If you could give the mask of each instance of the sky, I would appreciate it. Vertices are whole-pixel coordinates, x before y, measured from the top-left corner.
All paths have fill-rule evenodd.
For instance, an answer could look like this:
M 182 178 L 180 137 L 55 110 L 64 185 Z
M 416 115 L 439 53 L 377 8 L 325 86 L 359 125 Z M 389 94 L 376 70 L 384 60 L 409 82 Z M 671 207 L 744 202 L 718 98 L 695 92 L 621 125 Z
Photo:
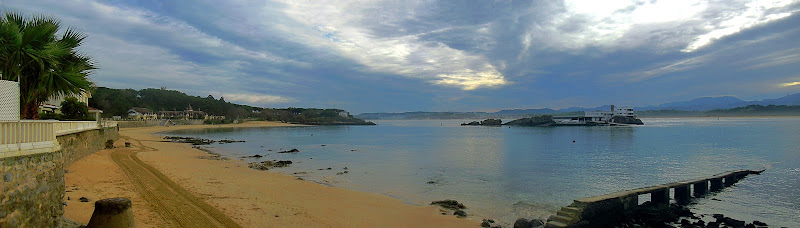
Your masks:
M 90 77 L 98 86 L 136 89 L 165 87 L 198 96 L 224 97 L 226 101 L 264 107 L 299 107 L 344 108 L 352 113 L 422 111 L 492 111 L 515 108 L 595 107 L 605 105 L 643 106 L 710 96 L 733 96 L 746 100 L 773 98 L 800 92 L 800 0 L 683 0 L 489 1 L 425 1 L 227 0 L 223 1 L 187 0 L 133 0 L 129 1 L 65 0 L 0 0 L 0 10 L 21 12 L 26 15 L 47 15 L 59 18 L 63 27 L 71 27 L 88 35 L 79 51 L 92 57 L 99 67 Z

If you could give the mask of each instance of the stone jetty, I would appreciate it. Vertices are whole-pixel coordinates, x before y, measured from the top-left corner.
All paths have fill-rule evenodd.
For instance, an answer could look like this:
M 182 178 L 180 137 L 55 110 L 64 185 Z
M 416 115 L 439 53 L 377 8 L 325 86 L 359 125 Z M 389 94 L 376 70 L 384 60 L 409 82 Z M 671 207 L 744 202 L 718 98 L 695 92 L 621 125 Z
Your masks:
M 578 199 L 568 206 L 563 207 L 554 215 L 549 218 L 546 227 L 550 228 L 571 227 L 583 227 L 591 225 L 596 226 L 615 221 L 627 211 L 631 210 L 639 205 L 638 195 L 650 194 L 652 203 L 658 203 L 669 204 L 671 199 L 670 194 L 673 190 L 675 203 L 682 204 L 688 203 L 691 197 L 701 197 L 712 191 L 718 191 L 728 186 L 732 185 L 739 180 L 750 174 L 759 174 L 765 170 L 758 171 L 748 170 L 737 170 L 719 174 L 709 177 L 658 185 L 635 189 L 617 192 L 609 194 Z

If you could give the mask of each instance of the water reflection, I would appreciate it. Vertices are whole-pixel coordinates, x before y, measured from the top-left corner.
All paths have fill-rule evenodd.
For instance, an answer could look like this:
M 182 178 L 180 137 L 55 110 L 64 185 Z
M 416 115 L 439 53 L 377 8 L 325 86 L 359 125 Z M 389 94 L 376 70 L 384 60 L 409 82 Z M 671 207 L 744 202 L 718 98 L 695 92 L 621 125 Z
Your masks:
M 295 127 L 281 128 L 235 129 L 226 128 L 175 132 L 170 134 L 190 135 L 215 139 L 227 138 L 248 141 L 240 144 L 214 145 L 221 151 L 235 155 L 261 154 L 273 159 L 299 161 L 288 168 L 275 170 L 291 174 L 295 172 L 309 172 L 308 179 L 357 190 L 387 194 L 415 204 L 426 204 L 431 200 L 454 198 L 467 204 L 473 214 L 513 221 L 518 217 L 544 216 L 570 203 L 573 199 L 709 175 L 740 168 L 752 169 L 769 168 L 764 174 L 748 178 L 714 196 L 722 201 L 706 200 L 696 206 L 698 211 L 722 213 L 732 217 L 743 216 L 757 217 L 771 225 L 798 227 L 800 207 L 800 132 L 800 118 L 782 119 L 646 119 L 643 127 L 508 127 L 458 126 L 464 120 L 444 121 L 379 121 L 377 126 Z M 275 149 L 297 148 L 302 152 L 294 154 L 275 154 Z M 335 175 L 349 166 L 349 175 Z M 331 171 L 317 169 L 331 167 Z

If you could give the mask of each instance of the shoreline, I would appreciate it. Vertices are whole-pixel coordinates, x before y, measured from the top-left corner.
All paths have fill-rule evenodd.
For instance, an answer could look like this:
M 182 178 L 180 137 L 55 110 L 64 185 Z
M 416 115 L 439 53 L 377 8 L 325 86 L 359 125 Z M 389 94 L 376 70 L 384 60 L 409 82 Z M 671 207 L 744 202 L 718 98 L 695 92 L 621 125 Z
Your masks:
M 216 208 L 237 223 L 245 227 L 323 226 L 327 227 L 374 226 L 404 227 L 409 226 L 452 227 L 477 226 L 481 223 L 475 218 L 458 218 L 450 212 L 445 216 L 437 206 L 418 206 L 410 205 L 389 196 L 326 186 L 315 182 L 299 180 L 295 176 L 251 169 L 237 160 L 213 160 L 199 158 L 210 154 L 183 143 L 161 142 L 161 137 L 156 134 L 175 130 L 226 127 L 240 128 L 259 127 L 306 126 L 271 122 L 248 122 L 240 124 L 216 125 L 190 125 L 162 127 L 122 128 L 119 133 L 123 138 L 118 141 L 117 147 L 127 142 L 154 150 L 138 152 L 137 157 L 210 205 Z M 150 202 L 143 201 L 138 193 L 131 191 L 130 180 L 118 172 L 119 167 L 114 168 L 107 155 L 109 151 L 124 149 L 119 148 L 95 153 L 68 167 L 72 171 L 65 177 L 68 189 L 79 188 L 66 194 L 72 198 L 65 209 L 65 217 L 80 223 L 87 223 L 93 209 L 93 203 L 77 202 L 75 198 L 80 194 L 89 195 L 90 200 L 121 196 L 130 197 L 133 202 L 137 227 L 157 227 L 164 223 L 163 218 L 152 212 Z

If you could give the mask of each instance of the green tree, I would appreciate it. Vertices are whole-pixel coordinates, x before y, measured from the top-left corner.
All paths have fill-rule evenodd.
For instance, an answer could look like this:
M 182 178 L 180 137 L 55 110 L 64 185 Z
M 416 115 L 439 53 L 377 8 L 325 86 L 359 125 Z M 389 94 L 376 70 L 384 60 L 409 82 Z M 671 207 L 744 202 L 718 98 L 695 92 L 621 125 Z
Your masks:
M 88 112 L 88 108 L 86 104 L 77 100 L 77 98 L 71 97 L 67 97 L 61 104 L 61 111 L 65 119 L 80 120 L 86 119 Z
M 89 57 L 77 52 L 77 48 L 87 36 L 68 27 L 60 37 L 56 35 L 61 23 L 55 18 L 43 16 L 37 16 L 26 18 L 16 12 L 4 12 L 0 18 L 0 74 L 3 80 L 19 81 L 21 89 L 21 117 L 27 119 L 36 119 L 38 115 L 38 106 L 49 98 L 58 95 L 77 95 L 90 89 L 92 85 L 88 77 L 92 70 L 97 69 Z

